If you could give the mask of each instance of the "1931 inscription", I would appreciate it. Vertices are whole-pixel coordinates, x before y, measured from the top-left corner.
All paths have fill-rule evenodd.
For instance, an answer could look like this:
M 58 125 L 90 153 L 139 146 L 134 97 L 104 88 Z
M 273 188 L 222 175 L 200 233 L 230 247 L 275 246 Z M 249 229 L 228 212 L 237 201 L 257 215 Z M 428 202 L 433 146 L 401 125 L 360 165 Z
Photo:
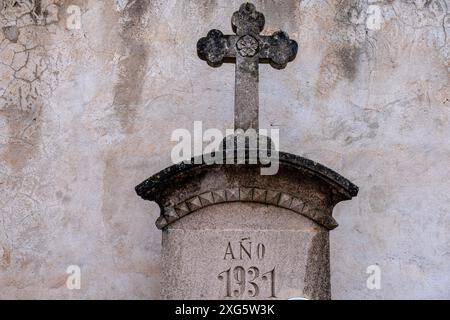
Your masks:
M 237 265 L 223 271 L 218 274 L 218 279 L 224 282 L 225 289 L 225 293 L 224 297 L 229 298 L 234 297 L 239 298 L 245 296 L 252 297 L 261 297 L 276 298 L 275 289 L 275 268 L 269 271 L 263 272 L 256 266 L 245 267 L 241 265 Z M 231 261 L 252 261 L 256 262 L 264 259 L 266 252 L 266 246 L 262 243 L 254 243 L 248 238 L 244 238 L 236 243 L 229 241 L 226 245 L 223 259 Z

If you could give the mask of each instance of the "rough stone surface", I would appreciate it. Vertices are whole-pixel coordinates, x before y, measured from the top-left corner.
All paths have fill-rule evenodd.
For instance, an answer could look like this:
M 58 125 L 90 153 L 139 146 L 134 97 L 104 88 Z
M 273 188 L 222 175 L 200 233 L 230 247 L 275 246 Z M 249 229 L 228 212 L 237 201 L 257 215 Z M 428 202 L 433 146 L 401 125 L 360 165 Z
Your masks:
M 153 224 L 159 214 L 157 205 L 138 199 L 132 188 L 146 177 L 170 165 L 171 133 L 176 128 L 193 129 L 193 120 L 203 120 L 204 128 L 233 128 L 234 65 L 224 63 L 220 71 L 211 69 L 197 57 L 196 42 L 208 30 L 216 28 L 231 35 L 230 18 L 242 2 L 219 0 L 180 1 L 75 0 L 41 1 L 40 7 L 27 0 L 18 1 L 2 0 L 0 4 L 0 210 L 0 298 L 159 298 L 161 233 Z M 360 187 L 359 197 L 335 206 L 334 216 L 340 225 L 330 235 L 332 298 L 337 299 L 350 298 L 450 298 L 450 222 L 449 213 L 450 193 L 450 154 L 449 39 L 449 4 L 445 0 L 383 1 L 350 0 L 340 1 L 293 1 L 254 1 L 258 11 L 264 12 L 267 23 L 262 34 L 269 35 L 281 28 L 298 42 L 300 49 L 295 60 L 285 69 L 278 71 L 267 65 L 260 65 L 260 128 L 280 128 L 281 149 L 315 160 L 340 173 Z M 65 285 L 67 265 L 78 264 L 82 271 L 82 290 L 68 290 Z M 371 290 L 366 287 L 368 265 L 379 265 L 382 271 L 381 290 Z M 81 7 L 81 29 L 73 30 L 66 28 L 68 6 L 72 4 Z M 14 25 L 19 29 L 16 43 L 12 32 L 6 39 L 3 27 Z M 373 23 L 375 8 L 379 8 L 382 15 L 380 25 Z
M 306 218 L 297 215 L 286 209 L 254 203 L 235 202 L 231 204 L 222 204 L 202 209 L 168 226 L 163 232 L 163 246 L 162 299 L 286 299 L 299 296 L 311 299 L 330 299 L 329 266 L 329 247 L 321 240 L 328 241 L 328 231 Z M 229 280 L 225 271 L 230 269 Z

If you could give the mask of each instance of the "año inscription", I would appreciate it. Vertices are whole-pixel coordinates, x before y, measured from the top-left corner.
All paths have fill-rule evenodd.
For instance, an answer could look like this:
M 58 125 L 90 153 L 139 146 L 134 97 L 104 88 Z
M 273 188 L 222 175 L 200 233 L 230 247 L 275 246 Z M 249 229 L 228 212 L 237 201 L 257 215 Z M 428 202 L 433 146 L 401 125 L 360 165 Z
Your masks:
M 266 272 L 262 272 L 258 266 L 251 266 L 247 268 L 241 265 L 237 265 L 223 271 L 218 274 L 218 279 L 224 282 L 225 289 L 225 293 L 224 297 L 229 298 L 233 297 L 238 298 L 245 296 L 252 297 L 261 297 L 276 298 L 275 281 L 275 268 Z M 256 262 L 264 259 L 266 252 L 266 246 L 262 243 L 253 243 L 249 237 L 242 239 L 236 243 L 229 241 L 225 247 L 224 260 L 235 261 L 252 261 Z

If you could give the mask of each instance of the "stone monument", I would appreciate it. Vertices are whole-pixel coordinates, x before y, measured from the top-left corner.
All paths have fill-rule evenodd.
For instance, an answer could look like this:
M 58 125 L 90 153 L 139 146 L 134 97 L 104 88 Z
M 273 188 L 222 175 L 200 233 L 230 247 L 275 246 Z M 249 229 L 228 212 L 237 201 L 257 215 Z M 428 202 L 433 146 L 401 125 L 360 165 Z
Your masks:
M 278 172 L 273 175 L 262 175 L 260 169 L 265 165 L 260 158 L 255 162 L 248 161 L 248 157 L 254 148 L 248 143 L 244 143 L 243 150 L 247 158 L 242 164 L 231 164 L 227 161 L 210 164 L 205 161 L 205 155 L 169 167 L 154 175 L 136 187 L 137 194 L 146 200 L 155 201 L 161 210 L 156 226 L 162 230 L 162 275 L 161 298 L 166 299 L 287 299 L 291 298 L 320 299 L 330 299 L 329 231 L 338 226 L 332 215 L 333 207 L 339 202 L 356 196 L 359 188 L 335 172 L 320 164 L 295 155 L 275 150 L 270 142 L 256 145 L 256 152 L 266 148 L 267 154 L 277 155 L 271 161 L 277 161 Z M 264 25 L 264 17 L 251 3 L 245 3 L 232 15 L 232 27 L 236 35 L 224 35 L 218 30 L 212 30 L 197 43 L 199 57 L 215 68 L 225 62 L 236 62 L 235 107 L 235 129 L 258 129 L 258 64 L 267 62 L 277 69 L 282 69 L 295 58 L 298 44 L 281 31 L 270 36 L 260 35 Z M 235 160 L 242 148 L 235 143 L 239 135 L 227 138 L 214 156 Z

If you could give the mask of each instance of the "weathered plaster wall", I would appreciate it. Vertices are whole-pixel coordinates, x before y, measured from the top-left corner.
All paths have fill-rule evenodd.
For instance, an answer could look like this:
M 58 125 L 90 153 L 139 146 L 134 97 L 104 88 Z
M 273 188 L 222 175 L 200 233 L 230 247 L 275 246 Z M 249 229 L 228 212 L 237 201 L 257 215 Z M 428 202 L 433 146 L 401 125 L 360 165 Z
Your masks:
M 157 206 L 140 200 L 132 190 L 137 183 L 170 164 L 171 132 L 177 128 L 193 129 L 193 120 L 202 120 L 205 128 L 232 128 L 233 115 L 234 65 L 225 65 L 216 70 L 209 67 L 196 56 L 196 40 L 213 27 L 231 33 L 230 18 L 242 1 L 28 0 L 0 0 L 0 298 L 157 298 L 159 293 L 160 233 L 153 224 L 159 212 Z M 282 29 L 299 42 L 300 50 L 295 61 L 281 72 L 263 64 L 260 70 L 261 127 L 280 128 L 282 150 L 309 157 L 334 169 L 361 187 L 358 198 L 338 205 L 334 215 L 341 225 L 331 234 L 332 288 L 333 298 L 450 298 L 450 100 L 449 67 L 450 3 L 445 0 L 407 0 L 273 1 L 254 1 L 266 17 L 266 33 Z M 65 284 L 68 265 L 80 265 L 82 272 L 82 290 L 68 290 Z M 382 268 L 381 290 L 369 290 L 366 286 L 366 267 L 375 263 Z M 81 8 L 81 29 L 72 28 L 70 4 Z M 374 20 L 374 10 L 382 12 L 381 24 Z

